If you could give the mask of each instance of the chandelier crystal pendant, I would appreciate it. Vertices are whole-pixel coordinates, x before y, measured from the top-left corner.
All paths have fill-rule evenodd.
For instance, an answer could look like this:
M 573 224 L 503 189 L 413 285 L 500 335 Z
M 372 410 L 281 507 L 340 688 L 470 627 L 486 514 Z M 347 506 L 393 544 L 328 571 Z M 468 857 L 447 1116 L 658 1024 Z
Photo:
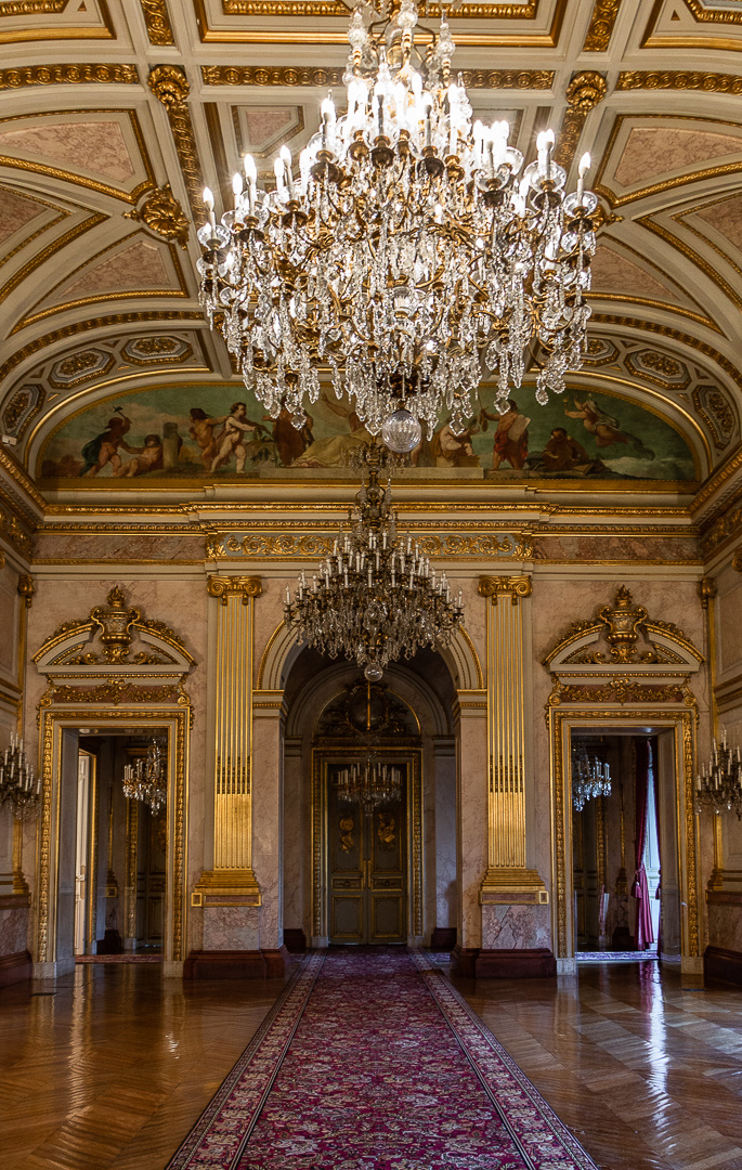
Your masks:
M 445 573 L 438 574 L 410 535 L 399 535 L 389 484 L 383 488 L 378 479 L 387 454 L 376 444 L 361 448 L 360 458 L 366 472 L 354 506 L 350 509 L 348 527 L 340 533 L 332 552 L 321 564 L 310 585 L 302 571 L 294 599 L 287 585 L 284 611 L 287 624 L 294 629 L 299 640 L 332 657 L 341 656 L 356 662 L 368 681 L 378 681 L 389 662 L 411 657 L 421 646 L 446 646 L 463 619 L 462 594 L 454 601 Z
M 23 738 L 11 732 L 10 743 L 0 758 L 0 806 L 9 805 L 15 817 L 21 819 L 34 815 L 40 799 L 40 783 L 26 757 Z
M 364 808 L 371 809 L 383 804 L 393 803 L 401 799 L 402 775 L 401 769 L 382 761 L 373 752 L 369 753 L 363 761 L 355 761 L 338 771 L 337 776 L 338 799 L 344 803 L 351 804 L 360 801 Z
M 612 791 L 609 765 L 595 756 L 590 757 L 584 744 L 580 743 L 572 752 L 572 803 L 575 811 L 582 811 L 587 802 L 600 796 L 609 797 Z
M 725 811 L 735 812 L 738 818 L 742 818 L 742 758 L 739 743 L 735 749 L 728 745 L 726 731 L 722 729 L 720 743 L 713 739 L 713 750 L 707 766 L 705 763 L 696 777 L 695 788 L 696 811 L 708 809 L 718 815 Z
M 153 814 L 157 814 L 166 803 L 167 795 L 167 781 L 165 765 L 165 754 L 159 741 L 153 737 L 147 748 L 146 756 L 137 756 L 133 762 L 124 765 L 123 784 L 124 795 L 129 799 L 136 799 L 148 804 Z
M 211 324 L 219 327 L 248 388 L 275 418 L 284 405 L 298 428 L 319 393 L 318 365 L 328 365 L 337 398 L 347 394 L 368 431 L 375 437 L 392 415 L 404 412 L 396 429 L 418 421 L 431 436 L 445 410 L 454 433 L 460 433 L 473 413 L 484 366 L 497 375 L 496 406 L 504 413 L 511 388 L 522 385 L 526 350 L 537 341 L 537 401 L 564 390 L 565 371 L 581 368 L 589 308 L 585 301 L 595 240 L 591 217 L 598 199 L 583 187 L 590 156 L 581 158 L 577 191 L 565 196 L 566 171 L 554 161 L 554 133 L 539 134 L 537 158 L 524 168 L 524 156 L 508 142 L 507 120 L 486 125 L 474 118 L 462 79 L 451 76 L 453 45 L 445 0 L 438 34 L 425 29 L 416 44 L 417 4 L 403 0 L 390 17 L 367 26 L 360 6 L 351 13 L 344 110 L 339 117 L 330 95 L 321 104 L 321 127 L 301 152 L 297 175 L 286 145 L 275 162 L 275 189 L 263 191 L 250 154 L 233 181 L 234 207 L 216 221 L 212 192 L 203 192 L 209 218 L 199 231 L 201 300 Z

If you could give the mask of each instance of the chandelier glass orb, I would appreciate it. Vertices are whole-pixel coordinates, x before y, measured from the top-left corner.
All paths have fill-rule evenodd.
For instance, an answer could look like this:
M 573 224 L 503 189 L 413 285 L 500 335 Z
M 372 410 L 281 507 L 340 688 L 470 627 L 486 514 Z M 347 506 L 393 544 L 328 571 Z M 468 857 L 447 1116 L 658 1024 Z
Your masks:
M 595 240 L 591 217 L 598 200 L 583 187 L 590 156 L 581 159 L 577 191 L 565 196 L 566 171 L 554 161 L 552 131 L 538 135 L 538 157 L 525 167 L 523 155 L 508 142 L 508 121 L 485 124 L 474 118 L 462 79 L 450 72 L 454 48 L 444 4 L 439 31 L 419 30 L 415 0 L 401 0 L 388 18 L 367 24 L 360 6 L 351 13 L 344 107 L 339 114 L 330 95 L 321 104 L 321 127 L 300 153 L 297 173 L 286 145 L 275 162 L 275 187 L 267 192 L 260 186 L 254 159 L 248 154 L 233 182 L 234 206 L 217 221 L 211 191 L 203 192 L 209 218 L 199 231 L 201 299 L 210 322 L 218 325 L 248 388 L 274 418 L 285 405 L 298 428 L 319 393 L 318 366 L 328 366 L 336 395 L 349 397 L 360 420 L 375 437 L 393 414 L 405 409 L 432 434 L 445 410 L 454 433 L 461 433 L 474 411 L 484 369 L 496 376 L 496 405 L 504 413 L 511 389 L 522 384 L 527 352 L 537 342 L 538 402 L 564 389 L 565 371 L 580 369 L 590 308 L 585 301 Z
M 582 811 L 588 801 L 600 796 L 609 797 L 612 791 L 609 764 L 600 760 L 597 756 L 589 756 L 585 744 L 581 743 L 572 751 L 572 803 L 575 811 Z
M 332 657 L 341 656 L 356 662 L 368 681 L 378 681 L 389 662 L 411 657 L 422 646 L 446 646 L 463 619 L 462 594 L 454 601 L 445 573 L 439 575 L 408 533 L 405 537 L 397 532 L 397 516 L 392 508 L 389 483 L 383 488 L 378 478 L 385 459 L 383 448 L 370 444 L 360 451 L 365 470 L 364 480 L 349 514 L 349 524 L 335 543 L 332 554 L 323 560 L 309 585 L 303 570 L 293 599 L 287 585 L 284 611 L 287 624 L 295 630 L 298 640 Z

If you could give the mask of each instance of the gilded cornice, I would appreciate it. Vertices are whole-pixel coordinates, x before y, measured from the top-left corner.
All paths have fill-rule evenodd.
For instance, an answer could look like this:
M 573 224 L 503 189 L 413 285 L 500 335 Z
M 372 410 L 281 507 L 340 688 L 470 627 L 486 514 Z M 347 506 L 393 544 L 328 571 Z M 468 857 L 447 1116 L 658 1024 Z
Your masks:
M 690 10 L 696 20 L 700 22 L 742 24 L 742 12 L 730 9 L 708 9 L 698 0 L 685 0 L 686 5 Z
M 140 0 L 140 5 L 150 43 L 157 46 L 163 46 L 174 45 L 175 43 L 166 0 Z
M 620 72 L 616 85 L 616 91 L 647 90 L 700 90 L 706 92 L 737 94 L 742 93 L 742 77 L 738 74 L 708 72 L 684 70 L 653 70 L 649 71 L 632 70 Z
M 0 90 L 25 88 L 31 86 L 48 86 L 72 84 L 100 84 L 135 85 L 139 83 L 139 73 L 136 65 L 128 63 L 103 63 L 81 62 L 79 63 L 52 63 L 40 65 L 19 66 L 0 69 Z
M 183 68 L 175 65 L 161 64 L 153 67 L 148 78 L 149 87 L 166 111 L 193 213 L 200 216 L 202 212 L 202 175 L 193 125 L 187 103 L 190 90 L 190 86 Z
M 590 52 L 605 52 L 608 48 L 612 33 L 622 0 L 595 0 L 590 22 L 583 46 L 583 51 Z
M 328 67 L 304 67 L 292 65 L 249 66 L 235 65 L 204 65 L 201 69 L 203 85 L 237 87 L 241 86 L 318 87 L 342 85 L 344 69 Z M 470 69 L 461 71 L 462 80 L 468 89 L 550 90 L 554 85 L 555 74 L 554 70 L 538 69 Z
M 742 371 L 717 350 L 701 339 L 685 333 L 663 323 L 619 315 L 594 312 L 591 319 L 597 323 L 622 326 L 660 335 L 665 339 L 675 340 L 694 349 L 708 357 L 724 371 L 736 385 L 742 388 Z

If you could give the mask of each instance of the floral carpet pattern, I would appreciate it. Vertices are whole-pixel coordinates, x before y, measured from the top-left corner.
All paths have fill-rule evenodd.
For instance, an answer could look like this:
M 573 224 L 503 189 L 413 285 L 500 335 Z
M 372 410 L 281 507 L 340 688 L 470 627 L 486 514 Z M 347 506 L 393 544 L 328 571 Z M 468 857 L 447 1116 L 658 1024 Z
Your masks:
M 594 1162 L 564 1126 L 520 1069 L 425 954 L 390 951 L 349 951 L 308 956 L 250 1044 L 169 1164 L 166 1170 L 596 1170 Z

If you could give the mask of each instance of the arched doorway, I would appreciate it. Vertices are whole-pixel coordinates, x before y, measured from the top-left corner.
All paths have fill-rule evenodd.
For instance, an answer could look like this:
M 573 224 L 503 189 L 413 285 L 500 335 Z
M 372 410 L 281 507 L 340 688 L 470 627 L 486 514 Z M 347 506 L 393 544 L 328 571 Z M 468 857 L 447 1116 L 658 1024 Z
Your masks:
M 354 666 L 325 659 L 312 650 L 300 652 L 289 671 L 285 691 L 283 839 L 283 908 L 284 938 L 311 941 L 311 945 L 428 942 L 437 930 L 455 943 L 458 912 L 456 785 L 456 694 L 448 668 L 438 654 L 423 651 L 408 664 L 389 667 L 380 686 L 370 691 Z M 370 744 L 381 762 L 399 771 L 399 794 L 365 808 L 361 799 L 341 800 L 341 776 L 352 764 L 363 765 Z

